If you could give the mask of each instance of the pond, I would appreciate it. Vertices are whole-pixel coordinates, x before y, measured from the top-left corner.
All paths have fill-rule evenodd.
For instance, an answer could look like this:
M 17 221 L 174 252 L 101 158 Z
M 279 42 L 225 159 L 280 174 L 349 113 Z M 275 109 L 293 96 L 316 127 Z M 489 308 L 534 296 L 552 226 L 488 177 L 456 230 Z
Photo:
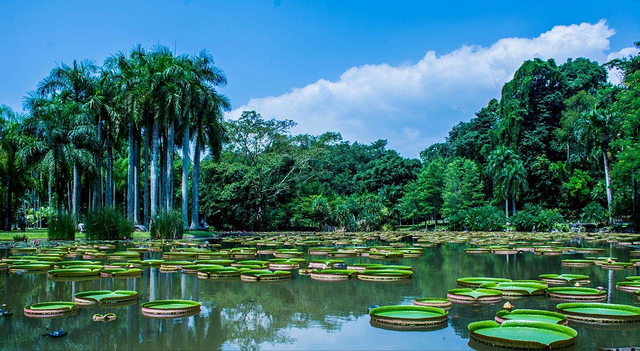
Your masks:
M 464 254 L 465 244 L 443 244 L 431 248 L 427 247 L 420 258 L 393 260 L 376 260 L 375 263 L 410 265 L 414 271 L 413 279 L 403 282 L 368 282 L 355 279 L 334 282 L 314 281 L 308 276 L 301 276 L 295 269 L 291 281 L 275 283 L 248 283 L 237 281 L 199 280 L 195 274 L 165 273 L 156 268 L 144 269 L 141 277 L 133 279 L 97 278 L 93 280 L 74 282 L 54 281 L 45 274 L 11 274 L 7 271 L 0 271 L 0 302 L 15 313 L 11 316 L 0 317 L 0 349 L 212 349 L 377 350 L 438 350 L 493 349 L 486 345 L 471 341 L 467 327 L 470 322 L 493 319 L 496 312 L 502 309 L 503 301 L 494 305 L 478 306 L 452 305 L 448 324 L 427 330 L 405 331 L 385 329 L 371 325 L 368 310 L 373 305 L 412 304 L 414 299 L 424 297 L 446 297 L 448 290 L 456 287 L 456 279 L 468 276 L 504 277 L 514 279 L 537 279 L 540 274 L 551 273 L 587 274 L 591 277 L 590 287 L 601 286 L 608 290 L 607 302 L 640 306 L 640 302 L 627 293 L 616 290 L 615 284 L 631 275 L 639 275 L 638 267 L 621 271 L 605 270 L 598 266 L 587 268 L 569 268 L 561 266 L 561 259 L 582 258 L 589 255 L 538 256 L 528 251 L 514 255 Z M 77 314 L 63 318 L 26 318 L 22 310 L 26 305 L 48 301 L 73 301 L 73 294 L 91 290 L 133 290 L 138 292 L 139 303 L 119 308 L 80 308 Z M 640 325 L 608 326 L 581 325 L 569 322 L 578 333 L 576 343 L 568 349 L 582 350 L 609 347 L 640 346 Z M 181 299 L 198 301 L 203 305 L 198 316 L 169 319 L 146 318 L 141 314 L 140 305 L 148 300 Z M 532 308 L 553 311 L 558 303 L 543 296 L 508 300 L 517 308 Z M 629 249 L 605 244 L 606 253 L 624 262 L 629 262 Z M 113 312 L 118 318 L 110 323 L 92 321 L 92 314 Z M 70 332 L 66 337 L 56 339 L 41 336 L 48 326 L 51 331 L 60 329 Z M 372 263 L 368 257 L 345 258 L 346 263 Z M 144 253 L 145 258 L 160 258 L 161 252 Z M 8 257 L 8 250 L 0 250 L 1 257 Z M 256 259 L 268 259 L 273 257 L 259 255 Z M 307 260 L 320 258 L 304 254 Z

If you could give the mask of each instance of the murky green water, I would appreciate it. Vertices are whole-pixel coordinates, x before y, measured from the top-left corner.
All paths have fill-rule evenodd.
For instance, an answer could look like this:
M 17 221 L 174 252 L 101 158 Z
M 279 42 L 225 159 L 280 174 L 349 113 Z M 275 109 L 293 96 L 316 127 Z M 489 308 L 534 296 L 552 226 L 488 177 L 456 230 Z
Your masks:
M 354 280 L 343 282 L 318 282 L 294 272 L 292 281 L 271 284 L 200 280 L 196 276 L 177 273 L 162 273 L 157 269 L 145 269 L 142 278 L 122 280 L 101 278 L 82 282 L 55 282 L 45 274 L 21 275 L 0 272 L 0 301 L 15 313 L 10 317 L 0 317 L 0 349 L 204 349 L 387 350 L 430 350 L 491 349 L 487 346 L 470 341 L 467 325 L 475 321 L 492 319 L 504 302 L 491 306 L 452 306 L 448 325 L 429 331 L 399 331 L 382 329 L 370 325 L 367 309 L 373 305 L 411 304 L 415 297 L 445 297 L 447 290 L 456 287 L 456 279 L 465 276 L 490 276 L 517 279 L 535 279 L 542 273 L 566 273 L 587 274 L 591 276 L 591 287 L 603 286 L 609 290 L 608 302 L 640 306 L 640 302 L 633 300 L 632 295 L 615 289 L 615 283 L 630 275 L 639 275 L 638 268 L 622 271 L 606 271 L 599 267 L 582 269 L 561 267 L 562 258 L 581 258 L 585 255 L 536 256 L 532 253 L 505 256 L 464 254 L 465 245 L 447 244 L 434 248 L 426 248 L 422 258 L 375 262 L 414 266 L 414 278 L 406 283 L 377 283 Z M 21 308 L 32 303 L 48 301 L 71 301 L 78 291 L 110 289 L 138 290 L 141 302 L 132 306 L 108 309 L 98 307 L 80 310 L 76 315 L 64 318 L 50 319 L 25 318 Z M 577 343 L 569 349 L 582 350 L 619 346 L 640 346 L 640 325 L 607 327 L 569 324 L 578 331 Z M 200 301 L 203 313 L 194 317 L 171 319 L 155 319 L 143 317 L 140 312 L 140 304 L 151 300 L 176 298 Z M 557 303 L 543 297 L 509 300 L 518 308 L 534 308 L 554 311 Z M 66 337 L 55 339 L 40 336 L 47 327 L 69 331 Z M 93 313 L 102 313 L 114 312 L 118 319 L 108 323 L 92 322 Z M 628 262 L 628 250 L 607 247 L 607 253 Z M 346 262 L 372 262 L 367 258 L 352 258 Z M 0 255 L 7 257 L 7 250 L 1 250 Z M 159 252 L 150 256 L 159 258 Z

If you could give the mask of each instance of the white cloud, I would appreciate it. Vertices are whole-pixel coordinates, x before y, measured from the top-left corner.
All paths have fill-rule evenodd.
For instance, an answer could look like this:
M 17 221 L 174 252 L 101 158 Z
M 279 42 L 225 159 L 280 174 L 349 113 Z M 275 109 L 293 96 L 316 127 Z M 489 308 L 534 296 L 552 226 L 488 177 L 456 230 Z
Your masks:
M 610 61 L 614 59 L 621 59 L 628 58 L 633 55 L 637 55 L 639 50 L 635 47 L 626 47 L 618 51 L 609 53 L 607 56 L 607 61 Z M 609 81 L 614 84 L 619 84 L 622 79 L 622 75 L 621 71 L 616 68 L 609 70 Z
M 229 113 L 228 118 L 235 119 L 245 110 L 257 110 L 264 118 L 292 119 L 299 124 L 292 132 L 318 134 L 328 131 L 341 132 L 345 140 L 369 143 L 377 139 L 388 139 L 389 147 L 397 150 L 407 157 L 417 157 L 420 151 L 434 142 L 442 141 L 452 126 L 462 120 L 468 120 L 492 98 L 499 98 L 501 86 L 511 78 L 518 67 L 526 60 L 538 57 L 544 59 L 554 58 L 559 65 L 568 58 L 585 57 L 602 62 L 606 61 L 609 48 L 609 39 L 616 32 L 603 20 L 595 24 L 585 23 L 577 25 L 557 26 L 535 38 L 503 38 L 488 47 L 465 45 L 441 56 L 430 50 L 418 63 L 398 66 L 384 64 L 353 67 L 345 71 L 336 82 L 322 79 L 301 88 L 294 88 L 287 94 L 252 99 L 246 104 Z

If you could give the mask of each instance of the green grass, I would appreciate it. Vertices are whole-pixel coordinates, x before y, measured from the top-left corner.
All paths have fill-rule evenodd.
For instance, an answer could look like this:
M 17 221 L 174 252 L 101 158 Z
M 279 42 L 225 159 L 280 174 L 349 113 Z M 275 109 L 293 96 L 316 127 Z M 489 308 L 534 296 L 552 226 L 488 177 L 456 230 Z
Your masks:
M 43 229 L 28 229 L 24 232 L 27 236 L 28 240 L 32 240 L 37 239 L 41 240 L 43 239 L 47 240 L 47 229 L 45 228 Z M 13 236 L 23 234 L 23 232 L 17 230 L 15 231 L 0 231 L 0 241 L 13 241 Z M 133 232 L 133 239 L 147 239 L 150 237 L 148 232 Z M 77 232 L 75 236 L 76 240 L 81 240 L 86 239 L 86 234 Z M 199 233 L 209 233 L 207 232 L 201 232 L 193 231 Z M 186 234 L 191 232 L 185 232 Z

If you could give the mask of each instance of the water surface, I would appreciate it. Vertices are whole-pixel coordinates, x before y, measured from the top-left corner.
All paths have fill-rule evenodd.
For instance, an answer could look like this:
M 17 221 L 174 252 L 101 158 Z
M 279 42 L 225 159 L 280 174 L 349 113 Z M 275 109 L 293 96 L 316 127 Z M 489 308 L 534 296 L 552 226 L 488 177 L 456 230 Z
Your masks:
M 608 289 L 608 302 L 640 305 L 630 294 L 615 290 L 615 283 L 624 280 L 626 276 L 639 275 L 638 268 L 622 271 L 606 271 L 597 266 L 592 268 L 561 268 L 561 260 L 565 258 L 582 258 L 587 255 L 536 256 L 532 253 L 505 256 L 464 254 L 465 244 L 444 244 L 434 248 L 426 248 L 421 258 L 387 261 L 372 261 L 378 263 L 412 265 L 415 273 L 412 280 L 404 283 L 379 283 L 354 280 L 342 282 L 318 282 L 294 272 L 292 281 L 270 284 L 229 281 L 199 280 L 196 276 L 177 273 L 162 273 L 157 269 L 145 269 L 141 278 L 125 280 L 106 278 L 77 282 L 56 282 L 45 274 L 21 275 L 0 272 L 0 303 L 6 303 L 15 315 L 0 319 L 0 349 L 190 349 L 224 350 L 244 349 L 345 350 L 444 350 L 489 349 L 493 348 L 469 340 L 468 323 L 493 319 L 504 303 L 485 306 L 452 305 L 449 324 L 432 330 L 408 331 L 389 330 L 371 325 L 367 310 L 373 305 L 412 304 L 413 299 L 423 297 L 446 297 L 447 290 L 456 287 L 456 278 L 468 276 L 485 276 L 518 279 L 537 279 L 539 274 L 550 273 L 586 274 L 591 276 L 591 287 L 601 286 Z M 22 309 L 25 305 L 48 301 L 72 301 L 74 293 L 91 290 L 118 290 L 137 290 L 141 299 L 138 304 L 119 308 L 81 308 L 77 315 L 64 318 L 48 319 L 25 318 Z M 569 349 L 581 350 L 625 346 L 640 346 L 640 325 L 606 326 L 569 324 L 579 332 L 576 344 Z M 186 318 L 158 319 L 142 317 L 139 304 L 158 299 L 186 299 L 198 301 L 203 305 L 201 315 Z M 518 308 L 531 308 L 555 311 L 556 302 L 542 297 L 508 300 Z M 104 314 L 114 312 L 118 319 L 110 323 L 93 322 L 91 316 L 95 313 Z M 48 326 L 51 330 L 63 329 L 69 332 L 66 337 L 55 339 L 40 336 Z M 628 250 L 607 246 L 607 252 L 621 261 L 628 261 Z M 346 259 L 347 263 L 371 263 L 367 257 Z M 159 258 L 159 253 L 146 254 L 144 258 Z M 2 249 L 0 256 L 5 257 L 9 254 Z M 271 258 L 260 255 L 258 259 Z

